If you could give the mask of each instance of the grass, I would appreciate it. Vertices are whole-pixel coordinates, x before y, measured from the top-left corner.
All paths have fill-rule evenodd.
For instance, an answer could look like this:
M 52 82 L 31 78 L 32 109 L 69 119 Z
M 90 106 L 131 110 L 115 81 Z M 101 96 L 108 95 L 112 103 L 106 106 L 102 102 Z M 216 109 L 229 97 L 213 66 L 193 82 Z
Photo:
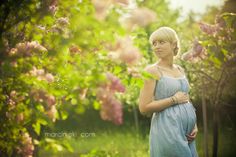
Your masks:
M 51 150 L 46 150 L 40 149 L 39 156 L 42 157 L 46 156 L 51 157 L 149 157 L 149 144 L 148 133 L 146 136 L 142 137 L 135 132 L 134 130 L 131 129 L 119 130 L 96 132 L 92 134 L 88 134 L 87 137 L 84 137 L 79 134 L 75 137 L 62 138 L 58 139 L 62 142 L 68 142 L 71 146 L 75 152 L 70 152 L 65 150 L 54 152 Z M 224 131 L 220 131 L 219 142 L 219 157 L 235 157 L 235 152 L 236 145 L 234 141 L 234 131 L 225 129 Z M 199 155 L 199 157 L 203 157 L 203 130 L 199 127 L 199 132 L 196 141 L 197 148 Z M 212 134 L 209 135 L 208 141 L 209 145 L 209 156 L 212 156 Z M 213 131 L 208 131 L 210 133 Z
M 65 156 L 72 157 L 91 157 L 88 155 L 84 155 L 89 153 L 92 157 L 93 155 L 91 154 L 97 154 L 93 156 L 110 157 L 148 157 L 149 153 L 148 136 L 144 137 L 145 138 L 141 137 L 133 131 L 124 131 L 120 132 L 114 131 L 108 131 L 104 132 L 96 132 L 94 137 L 94 134 L 88 135 L 88 137 L 82 137 L 80 133 L 76 138 L 66 138 L 58 139 L 62 142 L 68 141 L 71 146 L 75 152 L 71 152 L 64 150 L 60 152 L 55 152 L 48 150 L 40 150 L 39 156 L 42 157 L 46 156 L 55 157 Z

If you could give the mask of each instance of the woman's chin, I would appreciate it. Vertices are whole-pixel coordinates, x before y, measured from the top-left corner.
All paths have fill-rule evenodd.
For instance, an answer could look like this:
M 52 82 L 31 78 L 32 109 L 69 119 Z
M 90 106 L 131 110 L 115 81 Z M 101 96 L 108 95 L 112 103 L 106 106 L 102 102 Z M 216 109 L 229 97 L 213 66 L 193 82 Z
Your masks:
M 166 56 L 157 54 L 155 55 L 159 58 L 166 58 L 164 57 Z

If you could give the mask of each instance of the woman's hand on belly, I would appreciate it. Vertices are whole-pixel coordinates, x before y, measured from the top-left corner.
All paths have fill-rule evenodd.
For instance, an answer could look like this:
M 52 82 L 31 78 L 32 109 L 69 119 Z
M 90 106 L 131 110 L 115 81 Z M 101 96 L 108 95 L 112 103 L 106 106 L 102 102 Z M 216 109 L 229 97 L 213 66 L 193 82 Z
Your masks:
M 177 91 L 173 97 L 175 102 L 176 103 L 180 104 L 189 102 L 189 95 L 188 94 L 184 92 L 178 91 L 178 93 Z
M 190 134 L 186 135 L 187 137 L 188 142 L 191 143 L 196 137 L 198 130 L 196 123 L 195 126 Z

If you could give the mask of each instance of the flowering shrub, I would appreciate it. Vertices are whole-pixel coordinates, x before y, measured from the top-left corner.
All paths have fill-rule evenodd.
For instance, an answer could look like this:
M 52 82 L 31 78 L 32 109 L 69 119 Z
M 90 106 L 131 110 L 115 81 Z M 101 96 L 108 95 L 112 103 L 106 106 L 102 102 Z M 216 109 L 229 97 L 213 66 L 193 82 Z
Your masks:
M 138 48 L 134 46 L 131 39 L 125 38 L 116 42 L 115 50 L 118 55 L 117 61 L 109 59 L 109 50 L 104 46 L 116 40 L 115 36 L 123 36 L 118 33 L 114 36 L 114 32 L 126 31 L 118 25 L 114 28 L 114 24 L 109 20 L 109 14 L 115 14 L 111 11 L 116 7 L 125 7 L 129 2 L 116 0 L 109 2 L 109 7 L 105 3 L 93 1 L 72 1 L 68 2 L 53 0 L 48 1 L 37 1 L 27 4 L 23 1 L 18 12 L 23 12 L 29 14 L 26 21 L 17 21 L 16 12 L 12 18 L 12 28 L 2 33 L 1 48 L 3 51 L 3 57 L 0 62 L 0 83 L 1 87 L 0 94 L 0 111 L 1 117 L 0 121 L 1 125 L 0 130 L 2 133 L 0 137 L 0 154 L 4 156 L 33 156 L 37 153 L 38 147 L 43 147 L 57 151 L 67 147 L 63 145 L 58 148 L 59 141 L 44 137 L 44 129 L 51 129 L 57 120 L 64 120 L 75 114 L 82 114 L 89 105 L 100 110 L 101 119 L 110 121 L 118 125 L 123 124 L 123 103 L 116 93 L 124 93 L 126 89 L 127 83 L 122 83 L 121 77 L 126 76 L 127 67 L 132 68 L 139 60 L 141 56 Z M 133 74 L 138 72 L 133 70 L 128 72 Z M 17 12 L 16 8 L 11 11 Z M 29 13 L 36 11 L 33 15 Z M 100 23 L 102 19 L 105 23 Z M 129 43 L 129 47 L 124 45 Z M 119 17 L 116 15 L 117 22 Z
M 122 124 L 123 119 L 122 116 L 123 115 L 122 106 L 121 102 L 117 99 L 115 97 L 115 92 L 125 92 L 125 88 L 117 77 L 110 73 L 107 73 L 107 80 L 109 81 L 99 87 L 97 91 L 97 96 L 98 98 L 101 102 L 101 109 L 100 114 L 102 119 L 105 120 L 113 121 L 116 124 Z

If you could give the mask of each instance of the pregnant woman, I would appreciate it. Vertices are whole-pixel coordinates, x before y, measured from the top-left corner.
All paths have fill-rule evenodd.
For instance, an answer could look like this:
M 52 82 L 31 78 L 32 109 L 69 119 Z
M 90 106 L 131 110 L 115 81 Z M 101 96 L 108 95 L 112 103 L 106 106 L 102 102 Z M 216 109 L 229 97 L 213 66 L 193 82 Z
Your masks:
M 194 140 L 198 131 L 196 123 L 196 118 L 195 109 L 189 100 L 189 84 L 184 72 L 183 68 L 178 65 L 173 63 L 174 57 L 179 52 L 179 40 L 177 34 L 172 28 L 166 27 L 161 27 L 152 33 L 149 40 L 152 46 L 154 52 L 158 59 L 158 61 L 151 65 L 147 66 L 145 70 L 153 76 L 153 78 L 145 80 L 144 85 L 140 92 L 139 105 L 140 112 L 145 115 L 152 114 L 150 133 L 150 157 L 198 157 Z

